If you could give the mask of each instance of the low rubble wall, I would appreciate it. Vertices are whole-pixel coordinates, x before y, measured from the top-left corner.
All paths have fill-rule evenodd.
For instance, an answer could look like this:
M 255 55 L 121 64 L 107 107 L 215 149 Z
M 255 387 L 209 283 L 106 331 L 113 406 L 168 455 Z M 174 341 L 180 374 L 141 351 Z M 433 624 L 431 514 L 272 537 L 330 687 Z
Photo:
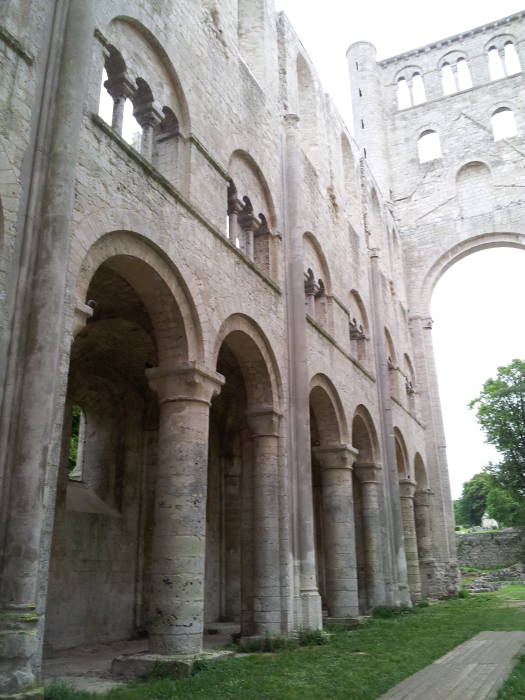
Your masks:
M 518 541 L 518 532 L 509 529 L 501 532 L 485 532 L 456 534 L 458 565 L 462 567 L 489 568 L 505 567 L 517 563 L 520 559 Z

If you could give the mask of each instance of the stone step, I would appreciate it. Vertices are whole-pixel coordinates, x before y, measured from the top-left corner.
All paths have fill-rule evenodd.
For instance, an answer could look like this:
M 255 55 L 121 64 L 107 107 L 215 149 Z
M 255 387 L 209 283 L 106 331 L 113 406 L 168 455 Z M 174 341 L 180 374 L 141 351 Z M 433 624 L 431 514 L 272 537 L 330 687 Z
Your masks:
M 506 632 L 484 631 L 460 645 L 430 665 L 401 682 L 381 697 L 379 700 L 492 700 L 510 673 L 525 645 L 525 632 L 520 631 Z

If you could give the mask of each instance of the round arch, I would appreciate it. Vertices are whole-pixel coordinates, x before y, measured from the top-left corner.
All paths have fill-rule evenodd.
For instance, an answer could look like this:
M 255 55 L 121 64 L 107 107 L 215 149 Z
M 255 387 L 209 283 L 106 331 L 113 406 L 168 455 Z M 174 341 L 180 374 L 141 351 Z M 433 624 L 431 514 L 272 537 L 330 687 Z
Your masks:
M 430 309 L 432 294 L 437 283 L 444 273 L 453 265 L 464 257 L 484 249 L 499 247 L 510 247 L 525 250 L 525 233 L 506 233 L 491 232 L 468 238 L 456 244 L 440 255 L 428 269 L 423 277 L 420 292 L 416 296 L 420 301 L 419 312 L 425 315 L 430 314 Z
M 331 278 L 328 263 L 326 257 L 320 244 L 316 237 L 310 232 L 308 231 L 303 234 L 303 244 L 306 250 L 306 245 L 310 246 L 318 257 L 321 268 L 321 272 L 323 276 L 323 281 L 325 284 L 325 289 L 326 293 L 331 293 L 332 286 L 331 283 Z
M 343 407 L 338 393 L 330 379 L 325 374 L 316 374 L 310 382 L 310 407 L 315 419 L 319 433 L 320 440 L 322 445 L 331 444 L 339 444 L 348 442 L 348 432 Z
M 215 340 L 213 352 L 213 362 L 216 367 L 221 348 L 226 343 L 237 359 L 247 388 L 248 409 L 263 406 L 279 411 L 282 394 L 280 373 L 275 355 L 265 333 L 254 320 L 243 314 L 233 314 L 224 321 Z
M 396 458 L 397 470 L 399 478 L 410 478 L 410 469 L 407 449 L 405 440 L 400 430 L 396 426 L 394 429 L 395 450 Z
M 154 52 L 169 78 L 174 93 L 177 101 L 179 127 L 183 135 L 187 137 L 191 134 L 190 112 L 183 88 L 177 73 L 168 55 L 161 42 L 155 35 L 152 30 L 147 27 L 145 23 L 138 18 L 123 14 L 119 14 L 108 18 L 105 31 L 110 31 L 112 22 L 121 22 L 129 25 Z
M 204 353 L 201 325 L 193 301 L 185 284 L 177 269 L 164 253 L 149 241 L 138 234 L 128 231 L 115 231 L 106 234 L 96 240 L 87 253 L 79 269 L 76 285 L 76 302 L 88 302 L 87 297 L 90 283 L 98 269 L 104 265 L 120 276 L 133 287 L 142 300 L 151 318 L 157 339 L 159 355 L 159 363 L 164 365 L 191 360 L 202 360 Z
M 356 463 L 363 463 L 379 465 L 378 460 L 379 450 L 377 433 L 374 422 L 370 413 L 364 405 L 360 405 L 356 408 L 352 422 L 352 446 L 359 451 L 356 458 Z
M 236 186 L 239 186 L 236 176 L 236 171 L 240 168 L 247 169 L 258 185 L 265 205 L 263 213 L 268 219 L 271 228 L 274 229 L 277 225 L 277 217 L 274 203 L 268 183 L 260 167 L 254 158 L 246 151 L 242 149 L 235 149 L 232 153 L 229 159 L 228 166 L 228 170 Z M 251 198 L 255 195 L 251 192 L 239 192 L 240 195 L 248 194 Z
M 414 459 L 414 478 L 416 483 L 416 487 L 419 492 L 428 488 L 428 479 L 425 466 L 422 458 L 420 453 L 416 452 Z

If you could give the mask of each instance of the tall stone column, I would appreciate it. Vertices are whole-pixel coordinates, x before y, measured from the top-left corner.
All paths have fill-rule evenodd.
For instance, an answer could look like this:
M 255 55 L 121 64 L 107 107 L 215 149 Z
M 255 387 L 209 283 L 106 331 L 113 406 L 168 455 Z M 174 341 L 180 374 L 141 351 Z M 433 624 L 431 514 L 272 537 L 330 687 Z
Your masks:
M 162 654 L 194 654 L 201 651 L 203 626 L 208 447 L 210 402 L 214 394 L 218 393 L 224 380 L 221 375 L 199 368 L 192 363 L 172 368 L 156 368 L 146 371 L 150 385 L 157 394 L 160 406 L 158 455 L 152 548 L 149 612 L 149 646 L 151 652 Z
M 325 562 L 326 596 L 329 617 L 339 619 L 356 618 L 359 614 L 353 497 L 352 476 L 352 465 L 357 451 L 346 446 L 315 448 L 315 454 L 321 465 L 323 517 L 323 530 Z
M 386 597 L 385 574 L 384 576 L 382 549 L 385 545 L 382 540 L 380 510 L 381 469 L 378 464 L 368 463 L 355 463 L 354 468 L 361 487 L 362 513 L 362 523 L 367 581 L 368 605 L 370 609 L 385 604 Z
M 252 432 L 253 452 L 253 465 L 252 469 L 253 497 L 254 576 L 253 585 L 253 630 L 255 636 L 277 635 L 281 633 L 280 559 L 279 528 L 279 427 L 280 415 L 272 409 L 264 408 L 247 412 L 248 424 Z
M 419 566 L 419 560 L 414 509 L 414 497 L 416 484 L 408 479 L 404 479 L 400 481 L 400 488 L 401 510 L 404 532 L 404 540 L 407 565 L 408 583 L 412 601 L 415 602 L 421 599 L 421 582 Z
M 322 624 L 322 607 L 317 585 L 314 527 L 309 416 L 309 384 L 306 349 L 306 332 L 304 278 L 303 239 L 300 216 L 302 176 L 302 155 L 298 142 L 298 116 L 289 113 L 284 119 L 285 132 L 284 157 L 285 200 L 284 205 L 285 224 L 286 288 L 289 370 L 290 383 L 288 408 L 290 436 L 290 473 L 292 500 L 292 535 L 294 558 L 294 572 L 296 625 L 305 628 L 320 628 Z
M 62 378 L 59 371 L 61 354 L 65 349 L 64 321 L 66 283 L 69 255 L 77 157 L 87 74 L 91 58 L 94 21 L 94 3 L 90 0 L 56 0 L 42 24 L 43 37 L 39 59 L 35 67 L 38 74 L 29 144 L 24 156 L 23 194 L 20 201 L 17 258 L 10 281 L 17 294 L 8 299 L 11 322 L 6 337 L 6 367 L 2 366 L 3 398 L 0 425 L 0 472 L 6 476 L 1 512 L 0 613 L 0 694 L 39 692 L 36 688 L 41 658 L 41 638 L 44 626 L 40 601 L 49 564 L 41 549 L 50 547 L 50 529 L 46 525 L 44 492 L 50 498 L 46 508 L 53 509 L 57 467 L 53 462 L 61 450 L 51 439 L 59 433 L 54 429 L 63 411 Z
M 431 580 L 434 569 L 435 563 L 432 552 L 432 537 L 431 504 L 432 493 L 430 489 L 416 490 L 414 497 L 414 512 L 421 581 L 422 595 L 427 596 L 430 592 L 427 582 Z
M 383 472 L 384 498 L 384 518 L 388 543 L 385 541 L 383 549 L 385 556 L 385 580 L 388 584 L 386 593 L 389 604 L 393 605 L 410 603 L 407 575 L 407 568 L 403 537 L 403 527 L 400 508 L 397 463 L 395 449 L 391 394 L 389 373 L 390 369 L 385 334 L 385 313 L 381 277 L 379 249 L 373 247 L 370 251 L 370 280 L 373 315 L 375 355 L 379 405 L 381 410 L 381 444 L 385 462 Z
M 428 484 L 433 494 L 430 504 L 431 518 L 436 535 L 432 539 L 432 554 L 434 558 L 433 574 L 428 582 L 433 595 L 442 595 L 457 589 L 458 578 L 454 529 L 454 519 L 446 455 L 446 445 L 432 341 L 432 318 L 423 314 L 417 314 L 409 318 L 414 347 L 418 385 L 423 388 L 420 395 L 422 416 L 426 426 L 425 435 Z

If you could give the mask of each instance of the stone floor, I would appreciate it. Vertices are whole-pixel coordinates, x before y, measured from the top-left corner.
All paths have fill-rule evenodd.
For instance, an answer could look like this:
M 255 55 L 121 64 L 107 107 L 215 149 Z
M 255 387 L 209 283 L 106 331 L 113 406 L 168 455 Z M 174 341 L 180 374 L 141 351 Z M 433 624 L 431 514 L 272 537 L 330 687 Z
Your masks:
M 497 692 L 510 673 L 518 657 L 525 647 L 525 631 L 503 632 L 486 631 L 480 633 L 451 651 L 432 664 L 406 679 L 382 696 L 379 700 L 491 700 L 497 696 Z
M 86 690 L 93 693 L 103 694 L 114 688 L 126 685 L 123 681 L 116 680 L 110 673 L 111 662 L 118 656 L 125 654 L 139 654 L 147 651 L 148 647 L 147 639 L 139 639 L 101 644 L 85 645 L 50 653 L 44 659 L 43 672 L 44 684 L 47 685 L 56 680 L 62 680 L 79 690 Z M 204 653 L 225 648 L 231 641 L 231 635 L 239 632 L 239 626 L 231 623 L 212 623 L 205 627 L 204 642 Z

